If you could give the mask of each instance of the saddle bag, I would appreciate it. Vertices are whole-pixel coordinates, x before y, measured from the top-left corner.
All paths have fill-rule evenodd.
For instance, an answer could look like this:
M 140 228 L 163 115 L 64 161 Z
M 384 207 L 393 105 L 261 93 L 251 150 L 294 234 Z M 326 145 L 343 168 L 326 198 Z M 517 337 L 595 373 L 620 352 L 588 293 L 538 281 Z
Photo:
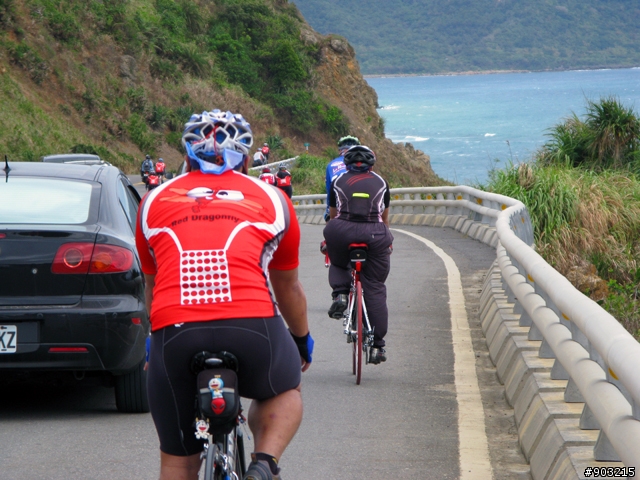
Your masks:
M 226 368 L 205 369 L 197 375 L 197 386 L 198 390 L 197 397 L 198 409 L 201 417 L 209 420 L 209 431 L 214 434 L 225 434 L 230 432 L 236 424 L 240 408 L 240 398 L 238 390 L 238 381 L 236 372 Z

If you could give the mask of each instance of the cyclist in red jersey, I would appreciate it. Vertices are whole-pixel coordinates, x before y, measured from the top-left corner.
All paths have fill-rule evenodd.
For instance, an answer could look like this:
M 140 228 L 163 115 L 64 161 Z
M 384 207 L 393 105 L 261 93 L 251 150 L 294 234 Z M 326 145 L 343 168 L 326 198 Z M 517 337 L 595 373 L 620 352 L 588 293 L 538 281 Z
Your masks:
M 298 277 L 299 227 L 291 201 L 278 190 L 247 175 L 252 136 L 249 124 L 238 114 L 215 110 L 193 115 L 184 127 L 183 142 L 190 171 L 150 192 L 140 205 L 136 241 L 146 281 L 146 296 L 152 327 L 148 372 L 149 403 L 160 441 L 161 459 L 160 479 L 197 479 L 202 440 L 195 439 L 193 424 L 195 416 L 195 377 L 189 370 L 190 358 L 198 351 L 229 351 L 239 358 L 239 391 L 241 396 L 253 399 L 248 415 L 249 424 L 254 436 L 255 449 L 245 479 L 258 480 L 279 479 L 278 460 L 296 432 L 302 419 L 301 373 L 310 366 L 313 343 L 308 326 L 305 295 Z
M 276 179 L 275 175 L 271 172 L 270 168 L 266 167 L 264 168 L 263 168 L 261 173 L 258 178 L 262 181 L 267 183 L 270 185 L 276 185 Z
M 292 191 L 291 179 L 292 181 L 291 173 L 287 169 L 285 165 L 280 165 L 277 174 L 275 175 L 276 185 L 279 188 L 284 191 L 286 195 L 290 198 L 292 197 Z

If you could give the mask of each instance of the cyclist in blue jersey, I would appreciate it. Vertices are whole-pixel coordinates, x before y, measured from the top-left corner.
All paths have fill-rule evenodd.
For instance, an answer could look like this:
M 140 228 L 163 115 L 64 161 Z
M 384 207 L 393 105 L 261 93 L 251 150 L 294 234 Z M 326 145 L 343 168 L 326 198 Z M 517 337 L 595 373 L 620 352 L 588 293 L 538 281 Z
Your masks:
M 334 178 L 346 171 L 346 168 L 344 162 L 344 153 L 353 146 L 361 144 L 358 138 L 353 136 L 344 136 L 338 140 L 339 156 L 334 159 L 327 165 L 326 170 L 325 178 L 327 198 L 326 203 L 325 221 L 328 222 L 330 217 L 329 214 L 329 195 L 331 184 Z

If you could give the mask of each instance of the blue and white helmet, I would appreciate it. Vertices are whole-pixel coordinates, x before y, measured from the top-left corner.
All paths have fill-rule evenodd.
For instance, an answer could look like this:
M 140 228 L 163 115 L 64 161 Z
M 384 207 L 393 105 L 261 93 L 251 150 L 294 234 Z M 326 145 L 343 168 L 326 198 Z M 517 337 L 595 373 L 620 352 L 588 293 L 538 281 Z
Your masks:
M 200 114 L 193 114 L 185 126 L 182 137 L 182 143 L 190 160 L 197 163 L 202 173 L 210 173 L 219 174 L 236 168 L 243 162 L 253 143 L 253 138 L 250 126 L 241 114 L 234 114 L 228 111 L 224 112 L 216 109 L 209 112 L 205 111 Z

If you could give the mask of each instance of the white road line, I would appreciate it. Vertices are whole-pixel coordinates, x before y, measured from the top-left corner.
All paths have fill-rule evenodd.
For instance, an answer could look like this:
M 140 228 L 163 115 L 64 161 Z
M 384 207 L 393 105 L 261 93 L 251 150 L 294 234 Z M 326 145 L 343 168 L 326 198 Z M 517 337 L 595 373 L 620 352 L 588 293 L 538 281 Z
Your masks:
M 450 302 L 451 325 L 454 355 L 454 368 L 456 395 L 458 406 L 458 419 L 460 462 L 460 480 L 492 479 L 493 473 L 489 457 L 488 442 L 485 429 L 484 412 L 477 379 L 475 364 L 475 358 L 466 311 L 463 290 L 459 271 L 453 259 L 434 243 L 414 233 L 394 228 L 393 231 L 402 233 L 412 237 L 428 246 L 437 255 L 443 260 L 448 274 L 448 286 Z

